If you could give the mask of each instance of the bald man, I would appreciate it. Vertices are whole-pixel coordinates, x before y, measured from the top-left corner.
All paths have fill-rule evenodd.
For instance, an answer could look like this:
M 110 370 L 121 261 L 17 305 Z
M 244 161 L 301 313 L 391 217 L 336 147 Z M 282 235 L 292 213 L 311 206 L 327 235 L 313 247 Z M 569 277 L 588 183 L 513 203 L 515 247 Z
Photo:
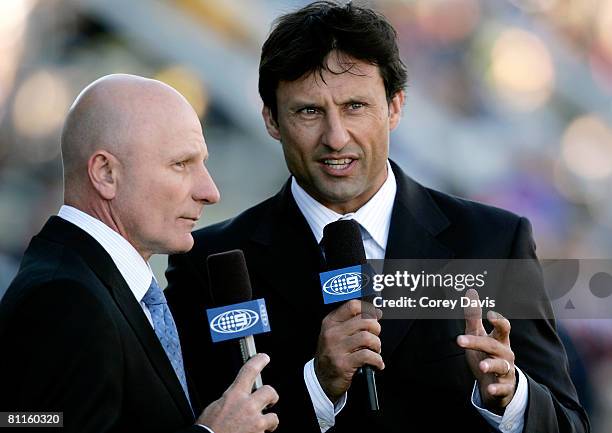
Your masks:
M 201 405 L 184 370 L 179 339 L 172 316 L 147 262 L 152 254 L 186 252 L 193 246 L 191 232 L 205 205 L 217 202 L 220 195 L 205 165 L 207 150 L 199 119 L 185 99 L 172 88 L 157 81 L 126 75 L 111 75 L 95 81 L 79 95 L 70 110 L 63 129 L 61 146 L 64 169 L 64 203 L 57 216 L 52 216 L 26 249 L 20 270 L 0 304 L 0 343 L 4 354 L 0 358 L 0 411 L 62 411 L 65 432 L 140 432 L 203 431 L 243 433 L 273 431 L 279 422 L 275 414 L 262 414 L 262 409 L 277 402 L 277 393 L 268 385 L 251 394 L 252 381 L 270 360 L 265 354 L 250 359 L 221 398 L 201 411 Z

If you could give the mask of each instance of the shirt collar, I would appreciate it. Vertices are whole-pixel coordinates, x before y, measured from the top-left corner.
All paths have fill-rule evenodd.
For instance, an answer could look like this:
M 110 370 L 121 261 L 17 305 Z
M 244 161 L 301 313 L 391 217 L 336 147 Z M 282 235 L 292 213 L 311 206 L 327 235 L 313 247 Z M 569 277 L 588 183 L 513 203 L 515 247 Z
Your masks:
M 314 199 L 299 185 L 293 176 L 291 183 L 291 192 L 299 208 L 306 220 L 318 243 L 323 239 L 323 230 L 326 225 L 340 219 L 355 219 L 366 232 L 361 234 L 366 238 L 371 237 L 379 247 L 385 250 L 388 238 L 392 210 L 397 188 L 396 180 L 389 161 L 387 161 L 387 178 L 381 187 L 371 199 L 354 213 L 342 215 L 326 207 Z
M 153 276 L 150 266 L 127 240 L 118 233 L 99 220 L 78 209 L 67 205 L 63 205 L 58 212 L 58 216 L 82 229 L 94 238 L 105 250 L 111 257 L 116 266 L 138 301 L 141 302 L 151 283 Z

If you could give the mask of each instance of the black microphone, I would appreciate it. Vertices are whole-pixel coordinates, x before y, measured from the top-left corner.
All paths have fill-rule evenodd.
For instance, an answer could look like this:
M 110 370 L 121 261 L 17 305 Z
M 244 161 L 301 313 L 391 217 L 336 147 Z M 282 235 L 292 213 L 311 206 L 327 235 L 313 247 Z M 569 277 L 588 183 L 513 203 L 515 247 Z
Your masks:
M 325 253 L 325 257 L 328 270 L 334 270 L 359 265 L 365 265 L 367 261 L 360 230 L 359 224 L 354 220 L 339 220 L 329 224 L 324 227 L 322 246 Z M 376 386 L 375 373 L 373 369 L 370 365 L 365 365 L 361 370 L 365 377 L 367 388 L 369 404 L 370 409 L 374 411 L 379 410 L 379 404 Z
M 232 250 L 207 256 L 207 264 L 209 279 L 209 285 L 212 299 L 214 304 L 218 306 L 223 306 L 245 302 L 252 300 L 252 289 L 248 271 L 242 250 Z M 257 354 L 253 335 L 248 335 L 239 339 L 240 346 L 243 362 L 244 364 L 252 357 Z M 263 386 L 261 375 L 258 375 L 254 385 L 254 389 L 258 389 Z

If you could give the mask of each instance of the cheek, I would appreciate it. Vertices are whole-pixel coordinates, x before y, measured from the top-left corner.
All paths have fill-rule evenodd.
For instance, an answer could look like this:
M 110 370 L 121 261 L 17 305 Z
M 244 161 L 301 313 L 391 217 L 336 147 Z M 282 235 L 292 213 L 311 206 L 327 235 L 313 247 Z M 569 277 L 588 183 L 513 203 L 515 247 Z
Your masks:
M 307 153 L 314 148 L 319 141 L 321 136 L 321 131 L 322 127 L 319 122 L 315 121 L 305 122 L 300 122 L 292 120 L 288 120 L 281 128 L 281 138 L 284 143 L 286 143 L 295 149 L 295 153 Z
M 281 141 L 286 158 L 295 164 L 301 164 L 301 161 L 310 159 L 314 146 L 310 143 L 314 140 L 302 131 L 294 131 L 283 133 Z
M 184 209 L 184 205 L 186 198 L 182 188 L 178 187 L 172 182 L 159 179 L 158 181 L 150 182 L 141 196 L 140 201 L 143 217 L 156 224 L 168 224 L 173 223 L 178 212 Z
M 191 185 L 189 175 L 187 174 L 174 173 L 170 172 L 163 176 L 158 177 L 148 185 L 149 196 L 155 198 L 158 204 L 167 208 L 171 208 L 173 204 L 177 206 L 188 196 L 191 190 Z

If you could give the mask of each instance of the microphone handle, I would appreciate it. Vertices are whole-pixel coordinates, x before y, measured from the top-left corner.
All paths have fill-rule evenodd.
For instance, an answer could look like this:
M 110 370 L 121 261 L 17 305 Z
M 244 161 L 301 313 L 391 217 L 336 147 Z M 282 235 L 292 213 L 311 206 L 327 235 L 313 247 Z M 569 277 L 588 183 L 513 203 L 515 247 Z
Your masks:
M 363 365 L 362 371 L 365 377 L 368 395 L 369 406 L 370 410 L 374 411 L 378 411 L 380 409 L 379 404 L 376 385 L 375 373 L 373 369 L 370 365 Z
M 243 337 L 239 340 L 243 363 L 245 363 L 252 357 L 257 354 L 257 352 L 253 335 L 250 335 Z M 258 374 L 255 381 L 253 385 L 253 391 L 255 391 L 262 387 L 263 385 L 261 374 Z
M 380 409 L 378 398 L 376 382 L 375 371 L 372 366 L 367 364 L 363 366 L 362 371 L 365 377 L 367 389 L 368 397 L 368 401 L 369 407 L 371 411 L 379 411 Z M 372 303 L 373 301 L 373 296 L 367 296 L 362 300 Z

